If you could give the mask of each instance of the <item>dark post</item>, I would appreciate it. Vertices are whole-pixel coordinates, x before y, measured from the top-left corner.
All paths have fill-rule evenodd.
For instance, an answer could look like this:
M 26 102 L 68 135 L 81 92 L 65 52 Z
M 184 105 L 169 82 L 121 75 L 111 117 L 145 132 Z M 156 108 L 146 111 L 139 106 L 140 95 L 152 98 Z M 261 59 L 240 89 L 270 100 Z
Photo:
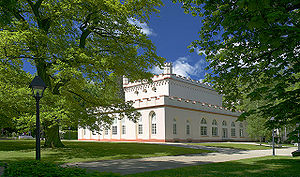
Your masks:
M 69 129 L 69 141 L 71 138 L 71 130 L 70 132 L 71 128 L 70 126 Z
M 275 151 L 274 138 L 274 132 L 275 130 L 273 128 L 272 133 L 272 144 L 273 156 L 275 156 Z
M 40 156 L 41 158 L 40 153 L 40 124 L 39 109 L 39 99 L 40 101 L 39 93 L 37 93 L 36 102 L 36 160 L 40 160 Z
M 32 90 L 32 95 L 36 100 L 36 160 L 40 160 L 41 156 L 40 149 L 40 126 L 39 103 L 40 100 L 43 96 L 44 91 L 46 88 L 46 86 L 42 79 L 38 76 L 34 76 L 36 77 L 34 78 L 29 86 Z
M 300 136 L 299 126 L 300 124 L 299 123 L 295 124 L 297 125 L 298 131 L 298 150 L 296 150 L 300 152 L 300 138 L 299 134 Z
M 272 149 L 273 153 L 272 153 L 274 157 L 275 155 L 275 151 L 274 138 L 275 134 L 274 136 L 275 132 L 273 131 L 275 131 L 274 124 L 271 126 L 273 127 L 272 130 Z M 272 116 L 270 120 L 273 124 L 275 119 L 274 116 L 273 118 Z

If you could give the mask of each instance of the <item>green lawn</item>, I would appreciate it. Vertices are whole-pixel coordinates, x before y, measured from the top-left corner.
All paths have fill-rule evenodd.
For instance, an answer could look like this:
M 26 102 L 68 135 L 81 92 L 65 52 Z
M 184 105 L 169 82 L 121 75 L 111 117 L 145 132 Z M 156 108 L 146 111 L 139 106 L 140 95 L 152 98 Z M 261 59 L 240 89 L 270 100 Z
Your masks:
M 205 153 L 210 151 L 195 149 L 177 147 L 162 145 L 151 144 L 141 143 L 121 143 L 91 142 L 69 141 L 62 141 L 67 147 L 54 149 L 50 148 L 42 148 L 41 153 L 41 159 L 44 161 L 55 162 L 59 163 L 74 162 L 93 161 L 100 160 L 123 159 L 136 158 L 152 157 L 157 156 L 165 156 L 186 154 Z M 6 162 L 35 159 L 35 141 L 31 140 L 0 140 L 0 161 Z M 41 144 L 43 145 L 43 141 Z
M 262 145 L 246 144 L 230 143 L 188 143 L 191 145 L 195 145 L 208 146 L 212 147 L 229 148 L 235 149 L 248 150 L 261 150 L 270 149 L 271 147 L 264 146 Z
M 180 176 L 184 177 L 189 176 L 252 176 L 284 176 L 289 177 L 296 176 L 300 177 L 300 167 L 299 169 L 300 161 L 300 157 L 291 157 L 277 156 L 273 157 L 268 155 L 267 157 L 263 157 L 247 159 L 218 163 L 214 163 L 195 166 L 186 167 L 173 169 L 156 171 L 150 172 L 140 173 L 126 176 L 160 176 L 158 177 L 165 176 Z

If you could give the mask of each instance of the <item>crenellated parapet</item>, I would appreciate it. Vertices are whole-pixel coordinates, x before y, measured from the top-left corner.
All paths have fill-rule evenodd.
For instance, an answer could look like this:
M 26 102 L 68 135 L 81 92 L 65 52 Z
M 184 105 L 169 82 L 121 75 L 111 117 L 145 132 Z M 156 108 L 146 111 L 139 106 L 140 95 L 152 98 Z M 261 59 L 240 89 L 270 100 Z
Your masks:
M 212 86 L 213 85 L 207 84 L 209 83 L 204 83 L 200 81 L 191 79 L 192 78 L 181 76 L 182 75 L 170 74 L 161 74 L 157 75 L 154 75 L 152 78 L 152 82 L 150 82 L 146 80 L 130 82 L 126 82 L 123 86 L 125 90 L 129 90 L 126 88 L 134 87 L 139 88 L 143 85 L 149 88 L 150 87 L 156 86 L 162 83 L 163 82 L 158 82 L 160 81 L 168 79 L 170 79 L 183 82 L 183 83 L 187 83 L 192 85 L 204 88 L 211 90 L 214 90 Z
M 134 102 L 133 106 L 137 109 L 142 109 L 154 107 L 169 107 L 180 108 L 184 109 L 189 110 L 219 114 L 231 116 L 239 116 L 242 112 L 240 111 L 234 112 L 230 109 L 221 106 L 209 104 L 209 103 L 193 100 L 177 97 L 172 97 L 165 95 L 159 95 L 161 96 L 157 96 L 148 98 L 137 99 L 132 102 Z

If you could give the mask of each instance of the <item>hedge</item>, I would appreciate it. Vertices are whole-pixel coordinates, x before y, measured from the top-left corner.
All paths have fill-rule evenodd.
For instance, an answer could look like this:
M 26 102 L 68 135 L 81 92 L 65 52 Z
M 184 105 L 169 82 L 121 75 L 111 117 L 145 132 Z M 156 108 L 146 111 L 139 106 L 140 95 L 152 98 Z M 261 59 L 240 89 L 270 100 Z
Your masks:
M 72 177 L 79 176 L 83 177 L 102 176 L 120 176 L 119 174 L 111 173 L 102 173 L 94 171 L 95 172 L 88 172 L 84 169 L 82 169 L 75 167 L 62 167 L 56 164 L 47 162 L 37 161 L 29 160 L 31 161 L 23 161 L 15 162 L 11 163 L 5 168 L 3 176 L 32 176 L 37 177 L 41 176 L 50 177 Z

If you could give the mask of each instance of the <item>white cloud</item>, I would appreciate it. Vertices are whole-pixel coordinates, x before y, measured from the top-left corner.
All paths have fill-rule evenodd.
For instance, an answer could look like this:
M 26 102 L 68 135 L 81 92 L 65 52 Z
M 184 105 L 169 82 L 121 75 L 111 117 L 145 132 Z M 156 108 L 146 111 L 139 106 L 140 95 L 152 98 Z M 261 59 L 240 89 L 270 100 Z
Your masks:
M 151 71 L 151 73 L 155 74 L 159 74 L 163 73 L 163 69 L 158 68 L 160 67 L 155 66 Z
M 195 49 L 195 50 L 198 55 L 200 55 L 200 54 L 204 56 L 206 56 L 205 51 L 206 50 L 201 50 L 198 48 Z
M 187 77 L 195 76 L 199 75 L 204 72 L 204 68 L 206 67 L 206 63 L 205 59 L 201 59 L 198 61 L 193 65 L 189 64 L 188 61 L 189 58 L 187 57 L 179 57 L 173 64 L 173 72 L 176 74 Z
M 195 71 L 195 68 L 192 66 L 187 62 L 188 58 L 186 57 L 181 57 L 177 59 L 173 64 L 173 73 L 179 75 L 187 77 L 190 75 L 194 75 Z
M 128 20 L 130 24 L 135 25 L 141 28 L 141 32 L 147 35 L 148 36 L 152 36 L 150 35 L 154 36 L 157 34 L 155 33 L 154 33 L 153 29 L 148 26 L 147 23 L 142 23 L 139 21 L 135 19 L 131 18 L 128 19 Z
M 173 62 L 173 74 L 174 74 L 186 77 L 190 77 L 195 76 L 199 77 L 199 75 L 203 75 L 203 73 L 205 72 L 205 68 L 207 65 L 207 61 L 206 63 L 205 59 L 199 59 L 195 64 L 191 65 L 188 61 L 189 61 L 189 57 L 179 57 L 178 59 Z M 158 67 L 155 67 L 150 71 L 155 74 L 159 74 L 163 73 L 163 70 Z M 199 80 L 202 81 L 202 79 Z

